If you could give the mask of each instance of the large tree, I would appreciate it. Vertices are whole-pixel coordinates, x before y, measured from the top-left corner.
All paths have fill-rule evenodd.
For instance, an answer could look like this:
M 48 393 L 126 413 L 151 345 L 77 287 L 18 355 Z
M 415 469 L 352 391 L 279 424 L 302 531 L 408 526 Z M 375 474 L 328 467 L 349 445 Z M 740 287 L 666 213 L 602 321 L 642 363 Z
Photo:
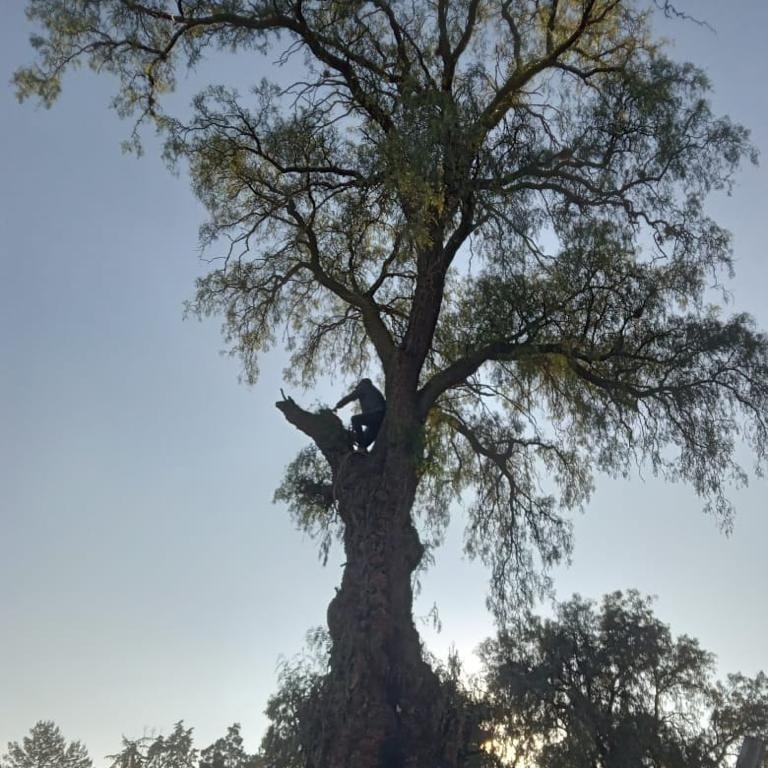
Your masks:
M 483 695 L 497 753 L 503 766 L 534 765 L 545 768 L 603 768 L 645 766 L 719 768 L 734 764 L 745 736 L 768 737 L 768 677 L 762 672 L 753 678 L 731 673 L 723 683 L 714 679 L 714 656 L 701 648 L 697 640 L 687 636 L 673 637 L 669 628 L 653 614 L 651 601 L 635 592 L 607 594 L 599 608 L 578 596 L 557 606 L 556 617 L 548 620 L 527 613 L 515 628 L 483 643 Z
M 223 244 L 223 262 L 198 284 L 195 308 L 222 315 L 227 338 L 253 380 L 259 354 L 281 338 L 292 354 L 288 378 L 307 385 L 332 369 L 351 376 L 374 367 L 384 384 L 388 415 L 371 453 L 354 453 L 344 424 L 329 410 L 309 412 L 287 397 L 277 404 L 288 421 L 311 438 L 314 447 L 299 455 L 280 490 L 303 526 L 343 538 L 346 561 L 341 587 L 327 610 L 332 646 L 329 674 L 315 694 L 322 717 L 302 747 L 308 766 L 451 766 L 461 764 L 466 725 L 453 719 L 437 678 L 423 658 L 412 616 L 412 578 L 430 544 L 439 542 L 453 498 L 469 492 L 467 550 L 491 566 L 490 603 L 501 619 L 546 582 L 546 570 L 570 549 L 569 509 L 585 503 L 594 470 L 622 473 L 641 460 L 666 476 L 687 480 L 723 520 L 730 514 L 723 485 L 744 475 L 734 460 L 734 442 L 742 435 L 764 459 L 768 397 L 768 346 L 746 315 L 727 317 L 710 301 L 731 267 L 730 238 L 704 211 L 708 192 L 728 188 L 741 159 L 754 155 L 745 130 L 709 110 L 707 78 L 695 66 L 672 62 L 651 33 L 652 0 L 28 0 L 28 12 L 39 27 L 36 64 L 15 74 L 20 95 L 55 100 L 64 70 L 80 62 L 118 77 L 117 110 L 156 123 L 166 134 L 169 160 L 188 162 L 195 190 L 211 214 L 202 232 L 205 245 Z M 263 80 L 244 98 L 227 86 L 211 86 L 195 99 L 191 116 L 168 115 L 162 104 L 178 73 L 214 49 L 248 53 L 280 51 L 282 60 L 304 56 L 304 71 L 287 90 Z

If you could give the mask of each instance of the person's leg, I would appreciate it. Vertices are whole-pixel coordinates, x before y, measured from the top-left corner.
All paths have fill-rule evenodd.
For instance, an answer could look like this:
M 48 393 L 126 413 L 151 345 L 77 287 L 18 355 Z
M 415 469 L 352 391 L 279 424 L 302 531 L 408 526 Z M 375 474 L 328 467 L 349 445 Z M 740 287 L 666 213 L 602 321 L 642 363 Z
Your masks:
M 365 426 L 364 435 L 358 440 L 358 444 L 365 449 L 374 442 L 377 436 L 384 418 L 384 411 L 372 411 L 374 412 L 363 413 L 358 416 L 360 424 Z
M 355 442 L 359 445 L 365 447 L 363 444 L 365 439 L 365 436 L 363 428 L 365 421 L 365 414 L 356 414 L 351 417 L 351 424 L 355 437 Z

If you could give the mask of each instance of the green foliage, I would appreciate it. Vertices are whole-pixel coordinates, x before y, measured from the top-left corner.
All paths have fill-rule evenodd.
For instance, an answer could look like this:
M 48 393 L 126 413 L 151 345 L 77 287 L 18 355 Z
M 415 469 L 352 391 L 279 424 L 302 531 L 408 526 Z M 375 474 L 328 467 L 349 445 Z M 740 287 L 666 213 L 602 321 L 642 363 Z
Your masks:
M 303 768 L 306 764 L 301 744 L 311 743 L 316 730 L 321 729 L 324 716 L 319 704 L 330 652 L 330 640 L 325 630 L 317 629 L 307 635 L 307 651 L 304 655 L 283 662 L 280 671 L 278 692 L 270 697 L 265 712 L 271 722 L 261 743 L 261 751 L 266 764 L 272 768 Z
M 463 493 L 471 502 L 465 548 L 491 567 L 491 604 L 500 618 L 548 586 L 547 570 L 571 551 L 570 513 L 588 500 L 594 472 L 626 473 L 639 461 L 666 477 L 687 481 L 726 527 L 732 518 L 726 490 L 747 477 L 734 458 L 737 441 L 747 439 L 760 466 L 768 445 L 768 343 L 747 315 L 725 317 L 714 301 L 732 262 L 730 236 L 704 213 L 711 192 L 729 191 L 740 163 L 757 159 L 745 128 L 711 112 L 707 77 L 692 64 L 673 62 L 650 32 L 653 8 L 679 13 L 669 2 L 635 0 L 497 1 L 329 3 L 324 0 L 146 0 L 29 0 L 28 11 L 42 32 L 33 40 L 38 62 L 15 75 L 19 95 L 49 102 L 58 95 L 63 71 L 79 62 L 118 76 L 117 111 L 154 121 L 167 138 L 166 158 L 189 167 L 195 191 L 210 213 L 201 238 L 208 248 L 222 248 L 223 261 L 199 282 L 191 311 L 222 316 L 225 338 L 253 381 L 261 354 L 280 339 L 292 354 L 286 377 L 307 386 L 331 369 L 349 377 L 378 363 L 389 391 L 417 409 L 420 485 L 417 509 L 424 537 L 439 543 L 453 502 Z M 196 98 L 189 118 L 164 114 L 162 95 L 207 51 L 304 53 L 306 69 L 288 89 L 263 80 L 247 95 L 213 84 Z M 302 527 L 319 533 L 324 554 L 337 529 L 329 472 L 310 451 L 299 457 L 278 492 Z
M 29 736 L 24 737 L 21 743 L 11 741 L 8 745 L 8 751 L 0 763 L 3 768 L 92 768 L 92 761 L 83 745 L 78 741 L 67 743 L 60 731 L 53 721 L 39 721 L 32 728 Z
M 724 684 L 713 679 L 714 657 L 688 636 L 673 638 L 668 627 L 653 614 L 650 600 L 635 592 L 607 594 L 600 607 L 577 597 L 558 606 L 555 619 L 544 620 L 530 614 L 513 630 L 483 644 L 484 679 L 496 742 L 504 763 L 514 764 L 518 760 L 545 768 L 662 765 L 670 768 L 731 766 L 746 735 L 768 736 L 768 679 L 762 672 L 754 679 L 732 674 Z
M 314 445 L 302 449 L 286 470 L 283 481 L 274 494 L 274 501 L 286 503 L 297 527 L 320 540 L 320 549 L 321 557 L 326 563 L 331 544 L 341 536 L 341 522 L 336 513 L 336 501 L 334 485 L 328 465 Z

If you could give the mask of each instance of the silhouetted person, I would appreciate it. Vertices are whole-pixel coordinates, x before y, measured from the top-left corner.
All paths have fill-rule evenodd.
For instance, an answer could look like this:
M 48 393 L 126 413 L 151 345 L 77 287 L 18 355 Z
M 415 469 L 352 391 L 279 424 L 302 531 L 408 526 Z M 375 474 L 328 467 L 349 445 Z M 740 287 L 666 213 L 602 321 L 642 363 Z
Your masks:
M 351 417 L 351 425 L 355 435 L 355 441 L 360 448 L 365 449 L 375 441 L 385 415 L 386 403 L 384 396 L 373 384 L 369 378 L 363 378 L 351 393 L 341 399 L 332 410 L 336 411 L 355 400 L 359 401 L 362 412 Z

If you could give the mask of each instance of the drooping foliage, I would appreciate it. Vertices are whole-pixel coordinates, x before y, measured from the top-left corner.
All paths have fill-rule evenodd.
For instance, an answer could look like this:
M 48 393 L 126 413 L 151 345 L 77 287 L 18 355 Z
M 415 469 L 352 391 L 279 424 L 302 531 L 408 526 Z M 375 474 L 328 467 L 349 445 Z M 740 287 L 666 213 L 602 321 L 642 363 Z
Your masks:
M 270 698 L 265 713 L 270 721 L 262 742 L 260 754 L 268 768 L 302 768 L 305 764 L 302 744 L 306 743 L 306 733 L 314 731 L 323 714 L 318 715 L 316 704 L 326 676 L 330 649 L 330 638 L 325 630 L 317 629 L 308 633 L 306 652 L 283 663 L 280 671 L 278 689 Z M 430 662 L 439 679 L 442 700 L 464 732 L 462 736 L 463 767 L 468 768 L 497 768 L 495 757 L 486 744 L 495 730 L 490 718 L 491 711 L 473 685 L 469 685 L 458 657 L 453 653 L 445 664 L 433 658 Z
M 734 460 L 734 444 L 746 437 L 760 462 L 765 458 L 768 369 L 767 340 L 744 314 L 726 316 L 718 290 L 731 271 L 731 236 L 706 215 L 707 195 L 728 190 L 741 160 L 755 158 L 746 129 L 710 111 L 708 78 L 693 65 L 673 62 L 651 33 L 654 3 L 637 0 L 381 0 L 342 2 L 319 0 L 29 0 L 29 15 L 40 27 L 37 64 L 15 74 L 20 96 L 54 100 L 65 69 L 80 62 L 118 76 L 117 110 L 153 121 L 165 133 L 168 159 L 188 164 L 195 190 L 209 211 L 202 241 L 224 258 L 198 285 L 193 310 L 223 316 L 225 336 L 253 380 L 260 354 L 277 342 L 292 353 L 287 377 L 307 386 L 331 369 L 347 376 L 379 365 L 391 394 L 415 391 L 424 432 L 415 455 L 421 480 L 415 512 L 433 544 L 439 541 L 453 501 L 463 492 L 470 501 L 466 548 L 492 568 L 492 606 L 502 619 L 520 595 L 529 598 L 546 583 L 546 569 L 567 555 L 572 540 L 568 512 L 588 499 L 594 471 L 626 473 L 637 459 L 667 477 L 688 481 L 726 525 L 731 512 L 724 489 L 746 477 Z M 245 95 L 226 85 L 210 85 L 195 99 L 190 115 L 168 115 L 162 97 L 203 55 L 236 51 L 252 70 L 279 52 L 292 86 L 261 80 Z M 334 535 L 334 497 L 317 455 L 304 452 L 292 467 L 278 497 L 289 501 L 302 526 Z M 394 370 L 407 370 L 411 379 L 394 384 Z

